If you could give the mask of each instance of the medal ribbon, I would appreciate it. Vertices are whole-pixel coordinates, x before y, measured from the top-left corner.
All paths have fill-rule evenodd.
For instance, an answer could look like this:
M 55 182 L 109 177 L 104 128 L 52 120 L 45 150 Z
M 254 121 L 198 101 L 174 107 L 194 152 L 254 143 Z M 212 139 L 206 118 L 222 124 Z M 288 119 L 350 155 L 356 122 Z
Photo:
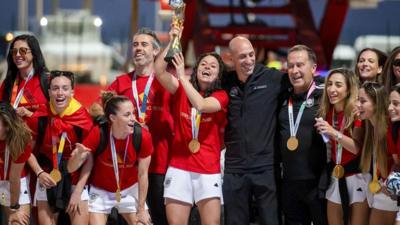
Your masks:
M 342 154 L 342 146 L 337 140 L 336 143 L 336 165 L 340 165 L 341 164 Z M 334 112 L 334 110 L 333 109 L 332 118 L 332 122 L 334 129 L 337 129 L 336 124 L 338 124 L 338 121 Z M 338 128 L 342 134 L 343 132 L 344 118 L 343 118 L 339 127 Z
M 201 117 L 201 112 L 200 112 L 193 107 L 191 109 L 191 115 L 192 133 L 192 139 L 198 140 L 199 129 L 200 125 Z
M 134 99 L 136 103 L 136 106 L 138 114 L 138 119 L 139 121 L 144 123 L 145 121 L 146 112 L 147 108 L 147 101 L 150 88 L 154 79 L 154 74 L 151 74 L 146 84 L 143 98 L 142 105 L 140 108 L 139 97 L 136 82 L 137 77 L 136 72 L 133 74 L 132 81 L 132 90 Z
M 293 108 L 292 98 L 289 98 L 288 105 L 289 127 L 290 125 L 290 135 L 291 137 L 295 137 L 298 129 L 301 118 L 305 108 L 306 103 L 309 97 L 316 87 L 315 82 L 313 82 L 307 94 L 306 100 L 303 102 L 300 108 L 296 119 L 296 123 L 294 125 Z
M 15 100 L 13 104 L 13 108 L 16 109 L 18 106 L 22 98 L 24 90 L 25 87 L 28 82 L 33 77 L 34 73 L 34 69 L 32 69 L 28 75 L 28 76 L 23 86 L 18 93 Z
M 372 153 L 373 159 L 373 182 L 378 182 L 377 165 L 377 157 L 376 152 L 374 149 Z
M 110 142 L 112 159 L 114 172 L 116 180 L 117 186 L 117 191 L 121 191 L 120 186 L 120 179 L 119 174 L 118 161 L 115 144 L 114 137 L 113 139 L 111 128 L 110 129 L 110 137 L 109 135 Z M 129 141 L 129 136 L 131 135 L 128 135 L 125 148 L 124 153 L 123 165 L 125 166 L 125 164 L 127 152 Z
M 4 156 L 4 173 L 3 180 L 7 180 L 7 175 L 9 163 L 10 152 L 9 151 L 8 146 L 6 146 Z
M 53 169 L 59 169 L 59 167 L 64 149 L 65 143 L 66 137 L 67 139 L 67 133 L 65 132 L 63 132 L 61 136 L 60 142 L 58 146 L 58 151 L 57 148 L 56 138 L 53 134 L 52 139 L 52 143 L 53 161 Z

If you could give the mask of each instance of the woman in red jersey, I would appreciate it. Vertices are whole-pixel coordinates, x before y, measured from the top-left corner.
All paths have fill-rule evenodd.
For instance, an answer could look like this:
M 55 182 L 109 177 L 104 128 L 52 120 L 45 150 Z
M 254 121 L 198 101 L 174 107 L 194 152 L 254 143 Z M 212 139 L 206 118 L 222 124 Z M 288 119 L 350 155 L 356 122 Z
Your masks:
M 19 35 L 11 42 L 7 57 L 8 69 L 5 79 L 0 88 L 0 99 L 11 104 L 16 109 L 18 114 L 25 119 L 26 117 L 30 117 L 37 108 L 45 108 L 48 101 L 47 93 L 48 85 L 48 77 L 45 71 L 47 71 L 44 58 L 41 51 L 38 41 L 33 35 Z
M 167 72 L 164 58 L 169 48 L 168 46 L 158 57 L 156 61 L 156 77 L 159 81 L 170 93 L 174 95 L 172 100 L 174 103 L 172 112 L 174 119 L 174 136 L 170 161 L 164 184 L 164 194 L 168 221 L 170 225 L 187 224 L 191 208 L 194 203 L 198 206 L 202 224 L 220 224 L 220 209 L 222 198 L 222 193 L 220 163 L 220 151 L 223 144 L 220 135 L 226 123 L 226 113 L 228 101 L 228 97 L 225 91 L 221 90 L 220 83 L 224 68 L 224 65 L 219 55 L 215 53 L 207 53 L 200 56 L 191 75 L 186 75 L 184 68 L 184 59 L 181 53 L 175 55 L 172 62 L 175 67 L 177 75 L 176 77 Z M 170 33 L 172 41 L 172 35 L 177 35 L 179 31 L 173 27 Z M 173 45 L 170 41 L 169 46 Z
M 328 201 L 327 208 L 328 221 L 330 225 L 339 225 L 343 224 L 360 225 L 367 225 L 368 221 L 366 216 L 368 213 L 367 192 L 366 188 L 370 179 L 369 175 L 361 173 L 359 166 L 361 143 L 355 137 L 362 135 L 361 121 L 355 119 L 353 112 L 358 94 L 358 83 L 354 73 L 346 69 L 335 69 L 329 72 L 326 78 L 324 92 L 319 113 L 322 118 L 317 120 L 316 125 L 317 129 L 324 135 L 329 137 L 331 149 L 331 154 L 330 171 L 332 171 L 332 176 L 330 186 L 326 193 L 326 197 Z
M 153 150 L 151 136 L 147 129 L 141 129 L 141 140 L 140 149 L 136 149 L 134 142 L 135 113 L 132 102 L 125 96 L 111 96 L 114 95 L 108 92 L 103 95 L 104 116 L 108 122 L 105 131 L 98 126 L 94 128 L 88 137 L 84 140 L 83 145 L 79 145 L 68 164 L 69 171 L 73 171 L 77 168 L 85 161 L 90 163 L 95 156 L 94 166 L 92 170 L 89 207 L 90 217 L 90 224 L 95 225 L 105 225 L 112 208 L 116 208 L 129 225 L 140 224 L 150 225 L 151 221 L 145 204 L 148 187 L 148 170 L 150 163 Z M 101 135 L 102 131 L 106 135 Z M 99 140 L 102 138 L 106 140 Z
M 390 125 L 388 122 L 388 100 L 384 85 L 374 82 L 365 82 L 359 90 L 359 96 L 356 105 L 358 109 L 360 119 L 363 120 L 363 125 L 365 128 L 363 146 L 361 156 L 360 167 L 361 171 L 365 173 L 370 172 L 372 175 L 372 179 L 369 183 L 367 188 L 369 193 L 368 202 L 371 209 L 369 217 L 369 225 L 390 225 L 394 224 L 396 213 L 398 210 L 397 201 L 391 199 L 385 191 L 384 183 L 392 167 L 395 156 L 397 153 L 393 141 Z
M 30 210 L 30 202 L 29 185 L 26 172 L 24 168 L 25 164 L 31 153 L 31 148 L 29 143 L 31 140 L 30 132 L 29 130 L 23 121 L 16 113 L 12 106 L 8 103 L 4 102 L 0 102 L 0 205 L 3 206 L 8 217 L 9 224 L 20 224 L 29 225 Z

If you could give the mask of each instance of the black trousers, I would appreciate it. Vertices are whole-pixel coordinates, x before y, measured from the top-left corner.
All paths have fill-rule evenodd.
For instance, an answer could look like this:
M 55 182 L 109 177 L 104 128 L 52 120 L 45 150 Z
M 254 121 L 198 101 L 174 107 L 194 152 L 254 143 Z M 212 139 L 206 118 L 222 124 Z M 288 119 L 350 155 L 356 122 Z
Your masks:
M 250 224 L 250 207 L 252 199 L 254 198 L 259 217 L 258 225 L 279 225 L 278 215 L 276 189 L 275 178 L 273 169 L 272 168 L 259 173 L 232 174 L 228 173 L 224 174 L 223 189 L 225 224 L 228 225 L 245 225 Z
M 318 185 L 318 180 L 309 180 L 287 181 L 284 180 L 282 183 L 282 207 L 285 220 L 285 225 L 311 225 L 311 221 L 315 225 L 327 225 L 326 200 L 318 198 L 318 193 L 317 189 Z
M 150 174 L 149 175 L 149 182 L 147 200 L 151 216 L 152 222 L 156 225 L 168 225 L 166 214 L 163 193 L 164 193 L 164 189 L 163 182 L 164 184 L 165 175 L 163 174 L 158 174 L 152 173 Z

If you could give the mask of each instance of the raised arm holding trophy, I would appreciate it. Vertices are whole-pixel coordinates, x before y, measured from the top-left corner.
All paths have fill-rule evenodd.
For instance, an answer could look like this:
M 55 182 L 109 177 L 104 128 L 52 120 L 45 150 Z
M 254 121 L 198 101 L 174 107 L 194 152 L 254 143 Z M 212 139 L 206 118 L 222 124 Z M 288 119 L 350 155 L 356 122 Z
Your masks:
M 173 8 L 172 25 L 174 27 L 178 27 L 181 31 L 183 28 L 184 19 L 185 13 L 185 3 L 181 0 L 169 0 L 169 5 Z M 172 45 L 167 53 L 167 54 L 164 59 L 166 62 L 170 63 L 172 60 L 175 54 L 178 53 L 182 52 L 182 48 L 180 42 L 180 37 L 176 34 L 173 38 Z

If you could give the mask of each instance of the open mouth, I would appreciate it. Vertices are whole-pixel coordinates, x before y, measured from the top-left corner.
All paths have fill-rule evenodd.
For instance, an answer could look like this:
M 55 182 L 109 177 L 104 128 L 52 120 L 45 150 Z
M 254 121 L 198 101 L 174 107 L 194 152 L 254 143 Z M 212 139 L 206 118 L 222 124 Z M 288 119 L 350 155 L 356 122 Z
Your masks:
M 210 77 L 211 75 L 210 71 L 203 71 L 201 74 L 204 76 Z

